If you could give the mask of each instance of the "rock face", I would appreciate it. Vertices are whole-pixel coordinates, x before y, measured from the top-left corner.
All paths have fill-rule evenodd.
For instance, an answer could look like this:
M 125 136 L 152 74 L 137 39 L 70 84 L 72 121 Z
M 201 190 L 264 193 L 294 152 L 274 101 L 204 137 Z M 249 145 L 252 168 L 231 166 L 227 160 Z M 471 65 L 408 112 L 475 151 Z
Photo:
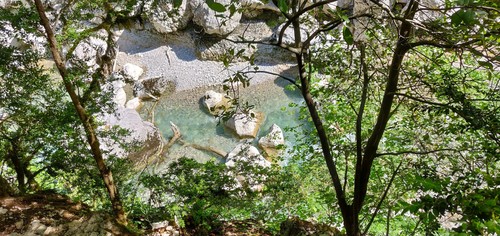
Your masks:
M 211 90 L 205 92 L 205 94 L 203 98 L 203 102 L 210 114 L 214 115 L 218 115 L 225 110 L 230 107 L 230 98 L 226 96 L 223 94 Z
M 21 50 L 32 49 L 39 53 L 43 54 L 46 53 L 45 47 L 46 41 L 44 37 L 39 37 L 32 33 L 27 32 L 22 29 L 18 30 L 12 26 L 13 25 L 9 22 L 4 21 L 0 23 L 3 25 L 0 28 L 0 43 L 6 46 L 11 46 Z M 4 7 L 7 7 L 13 2 L 11 1 L 5 1 L 2 3 L 7 5 Z M 0 2 L 0 9 L 2 6 Z
M 103 55 L 107 48 L 107 43 L 103 40 L 99 38 L 94 37 L 90 37 L 90 39 L 86 41 L 82 41 L 75 49 L 73 56 L 68 62 L 68 66 L 72 66 L 74 62 L 76 64 L 80 62 L 84 61 L 88 67 L 89 74 L 93 72 L 98 69 L 97 59 L 95 58 L 100 58 L 101 55 Z M 102 34 L 106 34 L 106 32 L 100 32 Z
M 259 142 L 259 146 L 264 152 L 267 158 L 277 157 L 280 156 L 283 152 L 283 150 L 279 147 L 285 144 L 283 132 L 281 128 L 278 125 L 274 124 L 270 127 L 268 134 L 265 136 L 260 138 L 258 144 Z
M 193 12 L 193 22 L 202 27 L 203 27 L 205 33 L 210 34 L 222 35 L 226 35 L 232 32 L 239 24 L 242 14 L 236 11 L 231 17 L 229 11 L 224 12 L 222 13 L 214 11 L 208 7 L 204 0 L 190 0 L 190 6 Z M 231 4 L 231 0 L 221 0 L 216 2 L 223 5 L 227 5 Z M 224 17 L 219 17 L 215 15 L 221 15 Z
M 159 1 L 147 0 L 144 6 L 144 12 L 149 20 L 157 31 L 161 33 L 172 33 L 185 28 L 191 20 L 193 18 L 193 14 L 190 8 L 189 1 L 187 0 L 183 0 L 180 6 L 176 8 L 173 5 L 172 1 Z
M 255 138 L 259 130 L 261 124 L 264 118 L 264 114 L 258 112 L 250 111 L 248 114 L 239 112 L 237 113 L 225 123 L 226 127 L 234 131 L 239 138 Z

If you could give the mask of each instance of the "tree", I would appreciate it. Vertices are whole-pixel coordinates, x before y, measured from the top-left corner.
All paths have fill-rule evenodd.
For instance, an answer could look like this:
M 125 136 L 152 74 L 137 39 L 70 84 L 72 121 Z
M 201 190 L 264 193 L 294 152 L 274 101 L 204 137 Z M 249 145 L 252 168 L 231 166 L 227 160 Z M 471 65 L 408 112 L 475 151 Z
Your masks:
M 34 1 L 40 19 L 41 25 L 44 27 L 51 54 L 71 101 L 83 127 L 94 159 L 107 190 L 117 222 L 124 225 L 127 225 L 127 218 L 123 208 L 118 189 L 113 178 L 112 171 L 105 162 L 102 149 L 96 129 L 96 123 L 92 115 L 89 103 L 93 94 L 99 90 L 99 84 L 103 82 L 106 77 L 110 75 L 112 66 L 111 62 L 116 54 L 114 45 L 113 36 L 111 29 L 114 25 L 126 18 L 126 12 L 115 11 L 112 4 L 124 3 L 130 8 L 130 4 L 126 2 L 94 2 L 88 6 L 88 2 L 67 2 L 64 8 L 67 12 L 61 12 L 59 16 L 63 24 L 63 32 L 67 38 L 69 45 L 59 45 L 50 21 L 46 15 L 44 7 L 40 0 Z M 108 43 L 106 51 L 99 59 L 99 67 L 96 72 L 92 75 L 92 81 L 81 97 L 78 95 L 76 85 L 81 84 L 81 78 L 78 78 L 80 71 L 74 69 L 68 69 L 64 58 L 74 61 L 73 52 L 80 42 L 100 30 L 104 30 L 108 33 L 107 42 Z M 101 23 L 97 25 L 81 31 L 76 31 L 74 27 L 68 23 L 73 18 L 83 16 L 82 7 L 86 7 L 87 10 L 95 9 L 104 9 L 105 13 Z M 68 52 L 63 56 L 60 46 L 69 46 Z M 92 13 L 90 17 L 95 17 Z
M 61 89 L 56 82 L 50 81 L 38 64 L 40 58 L 38 54 L 30 50 L 21 51 L 12 47 L 0 46 L 2 53 L 1 58 L 2 62 L 0 67 L 2 99 L 0 105 L 4 114 L 0 124 L 0 141 L 2 148 L 0 152 L 3 159 L 15 170 L 19 193 L 24 193 L 28 190 L 37 190 L 38 188 L 35 178 L 39 173 L 54 168 L 49 163 L 54 160 L 49 155 L 60 146 L 59 139 L 53 137 L 64 136 L 66 129 L 71 129 L 71 119 L 64 121 L 66 109 L 65 104 L 60 102 L 64 96 Z M 40 155 L 48 156 L 45 161 L 37 161 L 42 165 L 36 170 L 31 170 L 31 164 Z
M 255 42 L 244 40 L 236 41 L 242 43 L 261 43 L 272 44 L 294 53 L 298 67 L 298 86 L 304 98 L 331 180 L 345 229 L 348 236 L 366 234 L 390 191 L 393 183 L 402 169 L 417 174 L 426 168 L 409 163 L 409 158 L 416 156 L 431 160 L 430 156 L 436 155 L 440 158 L 449 158 L 457 154 L 476 161 L 478 156 L 485 155 L 489 157 L 487 161 L 481 160 L 480 171 L 471 171 L 468 176 L 477 179 L 494 175 L 483 175 L 489 160 L 498 163 L 494 149 L 498 150 L 498 99 L 495 92 L 498 88 L 498 73 L 493 69 L 497 64 L 499 23 L 494 20 L 499 15 L 498 4 L 488 1 L 446 1 L 440 4 L 415 0 L 404 1 L 404 6 L 391 5 L 378 1 L 351 1 L 351 9 L 331 8 L 327 5 L 336 1 L 273 1 L 286 20 L 279 32 L 276 42 Z M 447 132 L 446 138 L 459 137 L 461 131 L 471 131 L 474 140 L 483 140 L 484 144 L 474 150 L 466 145 L 452 146 L 444 137 L 435 145 L 429 138 L 422 140 L 392 132 L 396 124 L 394 119 L 421 119 L 429 111 L 444 110 L 465 128 L 436 129 L 435 125 L 433 132 Z M 390 176 L 377 191 L 374 182 L 374 171 Z M 287 28 L 293 29 L 294 44 L 289 45 L 284 44 L 283 37 Z M 354 122 L 345 120 L 346 116 L 337 110 L 342 105 Z M 412 127 L 414 134 L 422 135 L 415 125 L 422 123 L 407 121 Z M 387 161 L 396 162 L 393 168 L 388 170 L 380 164 Z M 417 180 L 417 185 L 429 185 L 429 178 Z M 315 84 L 319 76 L 327 85 L 322 87 Z M 359 219 L 361 214 L 373 214 L 363 222 Z M 434 221 L 446 208 L 441 207 L 434 216 Z M 483 71 L 471 79 L 472 71 L 479 70 Z M 441 79 L 429 77 L 427 73 L 436 73 Z M 426 118 L 427 126 L 438 121 Z M 442 187 L 447 185 L 445 180 L 440 179 Z M 489 219 L 494 218 L 495 213 L 489 212 Z M 314 40 L 325 43 L 315 46 Z M 442 113 L 431 118 L 441 119 Z M 305 34 L 304 28 L 314 28 Z M 488 188 L 495 188 L 494 180 Z

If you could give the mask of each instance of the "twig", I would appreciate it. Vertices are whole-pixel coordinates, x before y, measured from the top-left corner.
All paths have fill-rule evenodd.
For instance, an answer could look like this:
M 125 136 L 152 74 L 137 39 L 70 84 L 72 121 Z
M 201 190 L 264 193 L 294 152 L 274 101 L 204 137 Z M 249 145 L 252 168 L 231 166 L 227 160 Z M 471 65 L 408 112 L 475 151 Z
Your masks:
M 267 74 L 274 75 L 283 79 L 289 82 L 294 85 L 298 88 L 300 88 L 300 85 L 292 78 L 281 75 L 277 73 L 267 71 L 263 71 L 257 70 L 255 71 L 250 71 L 242 72 L 242 74 L 255 73 L 262 73 Z

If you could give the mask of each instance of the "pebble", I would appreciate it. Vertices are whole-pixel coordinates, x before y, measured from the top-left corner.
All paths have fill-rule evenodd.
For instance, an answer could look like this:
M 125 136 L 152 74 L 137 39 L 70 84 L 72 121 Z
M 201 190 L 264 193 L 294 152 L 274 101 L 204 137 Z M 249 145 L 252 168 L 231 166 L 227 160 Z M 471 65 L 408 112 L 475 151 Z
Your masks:
M 1 207 L 0 208 L 0 215 L 6 214 L 8 211 L 9 210 Z

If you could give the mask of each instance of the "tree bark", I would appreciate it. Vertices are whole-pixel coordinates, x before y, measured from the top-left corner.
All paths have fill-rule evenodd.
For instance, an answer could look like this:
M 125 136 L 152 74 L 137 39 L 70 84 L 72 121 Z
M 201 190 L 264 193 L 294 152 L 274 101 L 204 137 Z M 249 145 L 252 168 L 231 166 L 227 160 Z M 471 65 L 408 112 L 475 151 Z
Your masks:
M 42 24 L 45 29 L 47 38 L 49 43 L 50 50 L 53 56 L 54 61 L 63 80 L 66 90 L 69 95 L 77 113 L 84 127 L 88 143 L 90 145 L 92 154 L 108 192 L 109 198 L 110 199 L 115 216 L 116 221 L 121 224 L 127 225 L 127 220 L 125 212 L 123 208 L 119 193 L 112 176 L 112 172 L 105 163 L 100 147 L 100 143 L 96 134 L 93 121 L 83 106 L 80 99 L 76 93 L 68 76 L 64 61 L 57 47 L 57 42 L 53 30 L 47 17 L 41 0 L 34 0 Z

